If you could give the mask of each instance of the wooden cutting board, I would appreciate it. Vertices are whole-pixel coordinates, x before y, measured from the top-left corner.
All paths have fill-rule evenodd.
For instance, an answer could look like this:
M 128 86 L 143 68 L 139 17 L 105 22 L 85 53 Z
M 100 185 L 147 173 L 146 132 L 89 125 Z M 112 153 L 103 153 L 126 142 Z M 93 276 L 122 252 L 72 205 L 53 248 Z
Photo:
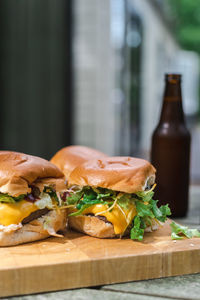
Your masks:
M 154 233 L 147 233 L 143 242 L 135 242 L 128 239 L 108 239 L 101 240 L 73 232 L 68 232 L 64 238 L 50 238 L 43 241 L 12 247 L 0 248 L 0 297 L 58 290 L 93 286 L 137 280 L 163 277 L 200 272 L 200 239 L 187 239 L 176 241 L 172 241 L 170 237 L 169 220 L 164 226 Z

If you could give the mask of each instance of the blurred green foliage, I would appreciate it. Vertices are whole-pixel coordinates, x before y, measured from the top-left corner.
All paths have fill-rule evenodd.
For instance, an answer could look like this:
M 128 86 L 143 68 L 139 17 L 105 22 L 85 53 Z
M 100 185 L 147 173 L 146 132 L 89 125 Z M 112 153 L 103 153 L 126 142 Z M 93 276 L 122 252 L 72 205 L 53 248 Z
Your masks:
M 180 44 L 184 49 L 196 51 L 196 52 L 200 53 L 200 1 L 198 0 L 168 0 L 169 2 L 170 8 L 172 15 L 173 18 L 175 22 L 175 32 L 178 40 Z

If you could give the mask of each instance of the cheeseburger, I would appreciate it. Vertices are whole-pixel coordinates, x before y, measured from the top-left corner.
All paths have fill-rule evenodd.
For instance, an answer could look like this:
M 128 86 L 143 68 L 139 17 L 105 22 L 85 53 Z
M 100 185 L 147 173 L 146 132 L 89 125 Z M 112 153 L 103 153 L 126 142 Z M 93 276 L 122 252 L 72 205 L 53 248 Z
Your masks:
M 92 159 L 97 159 L 103 157 L 107 157 L 107 155 L 97 150 L 84 146 L 72 145 L 74 146 L 69 146 L 61 149 L 52 157 L 51 162 L 61 169 L 67 180 L 69 176 L 69 175 L 73 169 L 82 163 Z
M 67 201 L 69 205 L 74 205 L 69 214 L 69 224 L 71 228 L 89 235 L 100 238 L 108 238 L 130 234 L 130 239 L 142 240 L 145 231 L 151 231 L 157 229 L 160 223 L 165 221 L 167 215 L 171 215 L 168 205 L 162 206 L 158 209 L 157 200 L 153 200 L 153 189 L 155 186 L 155 170 L 153 166 L 145 160 L 131 157 L 105 157 L 97 160 L 92 160 L 84 163 L 75 168 L 70 174 L 69 179 L 69 194 Z
M 64 175 L 55 165 L 41 158 L 16 152 L 0 151 L 0 246 L 10 246 L 43 239 L 51 235 L 59 236 L 57 232 L 64 229 L 66 225 L 66 210 L 62 208 L 62 199 L 65 194 L 66 187 Z

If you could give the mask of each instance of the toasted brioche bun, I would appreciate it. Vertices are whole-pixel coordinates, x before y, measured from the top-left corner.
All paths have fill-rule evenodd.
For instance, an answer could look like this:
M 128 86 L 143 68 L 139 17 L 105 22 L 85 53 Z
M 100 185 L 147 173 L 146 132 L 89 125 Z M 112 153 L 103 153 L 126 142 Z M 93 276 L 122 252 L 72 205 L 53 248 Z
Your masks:
M 87 147 L 83 146 L 73 145 L 74 146 L 69 146 L 64 148 L 60 150 L 52 157 L 51 162 L 61 169 L 67 179 L 68 179 L 69 175 L 73 169 L 77 167 L 79 165 L 89 160 L 103 157 L 107 157 L 107 155 L 97 150 Z
M 69 227 L 79 232 L 81 232 L 94 237 L 101 238 L 111 238 L 116 236 L 115 234 L 113 225 L 111 223 L 107 223 L 95 217 L 91 216 L 79 215 L 81 216 L 72 217 L 68 217 L 68 223 Z
M 147 161 L 142 159 L 129 157 L 106 157 L 96 160 L 91 160 L 82 164 L 77 167 L 70 173 L 69 180 L 69 185 L 77 185 L 82 187 L 84 186 L 99 187 L 106 188 L 127 193 L 133 193 L 144 190 L 147 184 L 153 185 L 155 178 L 155 168 Z
M 99 187 L 106 188 L 127 193 L 133 193 L 144 190 L 146 186 L 154 184 L 155 178 L 155 169 L 149 162 L 142 159 L 127 157 L 108 157 L 95 160 L 89 161 L 82 164 L 73 170 L 69 177 L 69 184 L 71 185 Z M 114 231 L 114 227 L 111 223 L 107 223 L 100 219 L 94 216 L 83 215 L 83 216 L 74 216 L 69 217 L 69 226 L 78 231 L 99 238 L 111 238 L 117 236 Z M 151 228 L 147 228 L 146 231 L 149 231 L 157 229 L 157 224 Z M 128 234 L 128 229 L 124 234 Z
M 11 231 L 3 230 L 0 231 L 0 246 L 12 246 L 44 239 L 50 236 L 50 235 L 54 235 L 57 231 L 64 230 L 66 226 L 66 210 L 63 209 L 58 211 L 54 210 L 48 212 L 47 214 L 24 225 L 23 224 L 21 228 Z M 44 224 L 45 220 L 48 220 L 45 218 L 49 218 L 48 224 L 49 228 L 49 230 L 44 229 Z
M 33 184 L 37 186 L 41 189 L 46 185 L 54 184 L 56 191 L 61 191 L 66 189 L 65 180 L 63 173 L 53 164 L 46 160 L 38 157 L 16 152 L 4 151 L 0 151 L 0 193 L 6 193 L 12 196 L 18 196 L 22 194 L 26 194 L 31 192 L 30 184 Z
M 87 216 L 83 216 L 69 217 L 68 220 L 69 227 L 70 227 L 79 232 L 81 232 L 94 237 L 101 238 L 111 238 L 119 236 L 115 234 L 113 225 L 110 223 L 105 223 L 104 221 L 97 218 L 93 216 Z M 145 229 L 145 232 L 151 232 L 158 229 L 158 224 L 155 222 L 150 228 L 150 226 Z M 123 235 L 128 235 L 130 231 L 131 230 L 126 230 L 125 234 Z

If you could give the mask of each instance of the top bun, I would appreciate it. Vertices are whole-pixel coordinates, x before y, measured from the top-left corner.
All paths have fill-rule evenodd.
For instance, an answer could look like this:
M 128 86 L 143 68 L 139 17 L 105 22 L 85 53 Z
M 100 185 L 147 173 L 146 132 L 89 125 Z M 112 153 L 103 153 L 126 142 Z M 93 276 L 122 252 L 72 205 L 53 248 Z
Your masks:
M 22 153 L 7 151 L 0 151 L 0 193 L 6 193 L 12 196 L 18 196 L 22 194 L 26 194 L 31 192 L 30 185 L 34 184 L 34 185 L 39 187 L 41 191 L 45 185 L 54 185 L 57 191 L 61 191 L 66 189 L 64 174 L 54 165 L 48 161 L 44 159 L 35 156 L 27 155 Z
M 61 149 L 52 157 L 51 162 L 53 163 L 60 168 L 68 180 L 69 175 L 73 170 L 75 168 L 81 164 L 89 160 L 93 159 L 97 159 L 103 157 L 107 157 L 107 155 L 97 150 L 84 146 L 72 145 L 74 146 L 69 146 Z
M 89 161 L 82 164 L 73 170 L 69 177 L 69 185 L 73 185 L 98 187 L 107 188 L 112 190 L 119 191 L 127 193 L 133 193 L 144 190 L 147 185 L 152 185 L 155 180 L 155 169 L 148 161 L 141 159 L 129 157 L 108 157 L 100 159 Z

